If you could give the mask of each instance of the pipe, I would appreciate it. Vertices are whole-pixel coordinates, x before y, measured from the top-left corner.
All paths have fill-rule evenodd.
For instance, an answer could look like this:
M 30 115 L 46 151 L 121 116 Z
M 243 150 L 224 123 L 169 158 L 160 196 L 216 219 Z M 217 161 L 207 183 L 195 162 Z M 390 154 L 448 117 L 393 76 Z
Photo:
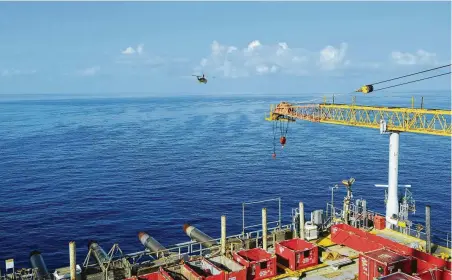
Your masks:
M 49 273 L 46 265 L 42 256 L 40 252 L 36 250 L 35 250 L 30 253 L 30 261 L 32 268 L 37 269 L 37 273 L 38 279 L 47 279 Z
M 198 242 L 202 243 L 202 247 L 208 248 L 219 244 L 211 237 L 201 231 L 195 227 L 189 224 L 184 224 L 183 229 L 186 234 L 192 239 L 197 241 Z
M 400 134 L 397 132 L 391 132 L 390 136 L 389 151 L 389 159 L 388 182 L 388 197 L 386 205 L 386 228 L 390 229 L 392 223 L 388 220 L 393 219 L 394 214 L 398 218 L 399 205 L 398 194 L 398 166 L 399 146 L 399 142 Z
M 92 240 L 88 243 L 88 247 L 92 252 L 96 260 L 102 268 L 104 263 L 108 263 L 110 259 L 109 258 L 107 254 L 103 249 L 103 248 L 99 246 L 97 242 L 93 240 Z
M 145 232 L 138 232 L 138 237 L 143 246 L 144 246 L 152 252 L 157 253 L 158 257 L 162 256 L 166 256 L 170 254 L 165 247 L 152 237 L 150 236 Z
M 368 226 L 367 209 L 367 202 L 366 200 L 362 200 L 362 214 L 364 218 L 364 225 L 366 229 Z
M 305 238 L 304 229 L 304 207 L 303 202 L 299 202 L 299 213 L 300 217 L 299 222 L 300 232 L 299 237 L 300 235 L 300 239 L 304 239 Z
M 262 208 L 262 228 L 263 234 L 262 232 L 263 244 L 263 249 L 266 250 L 267 250 L 267 215 L 267 210 L 266 208 Z
M 70 266 L 70 272 L 71 280 L 76 280 L 76 245 L 75 241 L 71 241 L 70 243 L 69 241 L 69 248 Z
M 223 254 L 223 256 L 226 252 L 226 216 L 222 215 L 221 218 L 221 254 Z
M 426 251 L 429 255 L 431 252 L 431 234 L 430 211 L 430 206 L 428 205 L 426 205 Z

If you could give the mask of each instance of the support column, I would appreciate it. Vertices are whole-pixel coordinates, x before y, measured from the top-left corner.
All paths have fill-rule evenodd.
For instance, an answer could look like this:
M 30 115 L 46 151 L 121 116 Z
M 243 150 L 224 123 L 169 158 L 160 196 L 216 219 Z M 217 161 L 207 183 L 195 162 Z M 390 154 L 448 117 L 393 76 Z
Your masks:
M 300 239 L 304 239 L 305 238 L 304 229 L 304 223 L 305 225 L 304 218 L 304 207 L 303 202 L 299 202 L 299 213 L 300 217 L 299 222 L 300 232 L 299 237 L 300 235 Z
M 75 241 L 71 241 L 69 244 L 69 248 L 70 264 L 70 274 L 71 280 L 76 280 L 76 248 Z
M 397 132 L 391 132 L 390 136 L 389 153 L 389 159 L 388 182 L 388 197 L 386 207 L 386 228 L 390 228 L 391 224 L 389 221 L 395 213 L 397 216 L 399 211 L 398 192 L 398 167 L 399 145 L 399 140 L 400 134 Z
M 430 214 L 430 206 L 428 205 L 426 205 L 426 253 L 430 254 L 431 252 L 431 231 Z
M 268 209 L 264 208 L 262 210 L 262 226 L 263 234 L 262 232 L 263 244 L 263 249 L 266 250 L 267 250 L 267 210 Z
M 223 256 L 226 252 L 226 216 L 222 215 L 221 218 L 221 254 L 223 254 Z

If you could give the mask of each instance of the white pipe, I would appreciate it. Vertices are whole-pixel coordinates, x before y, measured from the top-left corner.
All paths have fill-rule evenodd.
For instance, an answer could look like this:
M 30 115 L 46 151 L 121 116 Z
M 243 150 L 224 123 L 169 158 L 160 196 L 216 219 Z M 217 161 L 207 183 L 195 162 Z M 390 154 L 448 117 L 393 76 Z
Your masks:
M 268 209 L 264 208 L 262 210 L 262 228 L 263 232 L 262 236 L 263 240 L 263 249 L 266 250 L 267 250 L 267 210 Z
M 426 253 L 431 254 L 431 214 L 430 210 L 431 210 L 429 205 L 426 205 Z
M 221 254 L 225 254 L 226 252 L 226 216 L 222 215 L 224 216 L 221 216 Z
M 299 202 L 299 213 L 300 217 L 299 221 L 300 235 L 300 239 L 304 239 L 305 238 L 304 231 L 304 207 L 303 202 Z
M 398 198 L 398 168 L 399 146 L 399 142 L 400 134 L 397 132 L 391 132 L 390 136 L 389 153 L 389 159 L 388 182 L 388 197 L 386 207 L 386 228 L 390 228 L 391 224 L 390 220 L 394 214 L 398 216 L 399 205 Z
M 71 280 L 76 280 L 76 248 L 75 241 L 71 241 L 69 244 L 70 265 L 70 272 Z

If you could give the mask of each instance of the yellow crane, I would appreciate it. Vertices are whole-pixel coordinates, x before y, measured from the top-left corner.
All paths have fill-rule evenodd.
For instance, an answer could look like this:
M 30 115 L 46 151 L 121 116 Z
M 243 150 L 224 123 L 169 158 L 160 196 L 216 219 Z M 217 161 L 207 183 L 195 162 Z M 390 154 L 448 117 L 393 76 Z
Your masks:
M 435 135 L 440 136 L 452 136 L 451 118 L 451 110 L 415 108 L 396 107 L 374 106 L 356 105 L 356 98 L 353 98 L 352 104 L 334 104 L 330 103 L 310 104 L 301 105 L 284 102 L 271 106 L 270 115 L 265 119 L 268 121 L 287 121 L 304 120 L 315 122 L 379 129 L 382 129 L 389 132 L 406 132 Z
M 374 106 L 356 105 L 356 99 L 354 96 L 352 104 L 337 104 L 324 102 L 319 104 L 299 104 L 286 102 L 282 102 L 276 105 L 272 105 L 269 116 L 265 118 L 268 121 L 275 121 L 294 122 L 298 120 L 368 128 L 379 129 L 381 134 L 390 134 L 389 153 L 388 196 L 386 207 L 386 227 L 391 229 L 391 225 L 398 225 L 397 217 L 399 213 L 398 196 L 398 166 L 399 144 L 399 134 L 403 132 L 416 133 L 451 137 L 452 133 L 451 118 L 452 114 L 452 110 L 434 109 L 414 108 L 414 97 L 411 108 L 397 107 Z M 380 83 L 397 79 L 416 74 L 416 73 L 364 86 L 354 92 L 362 92 L 367 95 L 370 92 L 375 91 L 373 85 Z M 286 144 L 286 138 L 284 134 L 279 140 L 282 145 Z M 451 64 L 419 72 L 421 73 L 448 66 Z M 427 79 L 425 78 L 419 80 L 408 82 L 409 83 Z M 451 72 L 434 76 L 434 78 Z M 275 152 L 272 157 L 276 157 Z

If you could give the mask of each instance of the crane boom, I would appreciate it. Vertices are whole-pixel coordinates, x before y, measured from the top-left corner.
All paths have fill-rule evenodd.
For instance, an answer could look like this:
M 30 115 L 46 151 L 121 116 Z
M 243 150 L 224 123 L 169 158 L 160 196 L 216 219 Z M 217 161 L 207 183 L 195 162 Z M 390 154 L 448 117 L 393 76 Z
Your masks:
M 381 121 L 385 120 L 386 131 L 420 133 L 441 136 L 452 136 L 452 131 L 451 118 L 452 110 L 433 109 L 392 107 L 355 105 L 323 103 L 319 104 L 310 104 L 300 105 L 281 102 L 281 103 L 271 107 L 270 116 L 265 119 L 268 121 L 274 121 L 282 119 L 294 121 L 299 120 L 360 127 L 379 129 L 381 128 Z

